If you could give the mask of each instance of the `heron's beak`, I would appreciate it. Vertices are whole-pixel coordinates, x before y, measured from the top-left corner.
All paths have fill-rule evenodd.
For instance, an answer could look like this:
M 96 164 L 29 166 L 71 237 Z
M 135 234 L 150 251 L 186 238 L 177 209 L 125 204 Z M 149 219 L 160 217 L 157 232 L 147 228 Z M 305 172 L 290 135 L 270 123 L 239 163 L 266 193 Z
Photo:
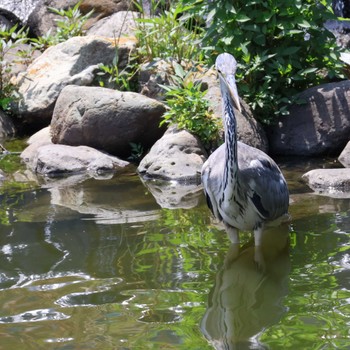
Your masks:
M 228 74 L 230 75 L 224 76 L 222 77 L 230 94 L 230 95 L 237 110 L 240 112 L 242 111 L 239 99 L 235 78 L 233 74 Z

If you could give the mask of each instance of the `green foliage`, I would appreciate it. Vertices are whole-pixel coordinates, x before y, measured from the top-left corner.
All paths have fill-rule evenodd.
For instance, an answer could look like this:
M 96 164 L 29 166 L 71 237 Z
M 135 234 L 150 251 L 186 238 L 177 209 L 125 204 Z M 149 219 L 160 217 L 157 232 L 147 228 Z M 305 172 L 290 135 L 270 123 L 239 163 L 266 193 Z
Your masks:
M 193 75 L 193 71 L 185 72 L 181 65 L 174 62 L 173 66 L 174 66 L 175 73 L 172 77 L 174 85 L 170 86 L 162 86 L 166 91 L 165 95 L 169 109 L 164 113 L 161 125 L 165 123 L 171 123 L 176 124 L 181 129 L 186 129 L 199 137 L 203 143 L 209 145 L 214 141 L 216 141 L 220 127 L 219 120 L 213 117 L 209 112 L 209 101 L 204 98 L 207 91 L 202 91 L 200 83 L 194 82 Z
M 157 58 L 172 58 L 179 62 L 183 60 L 191 60 L 200 61 L 203 59 L 201 51 L 198 44 L 200 37 L 200 32 L 187 29 L 192 26 L 193 16 L 189 13 L 193 7 L 192 5 L 186 6 L 182 4 L 182 0 L 172 5 L 169 10 L 164 10 L 158 15 L 148 18 L 144 17 L 136 19 L 137 25 L 136 36 L 139 43 L 138 51 L 140 56 L 143 61 L 151 61 Z M 142 14 L 142 3 L 135 1 L 135 5 Z M 160 3 L 152 1 L 152 12 L 155 12 L 156 5 Z
M 12 27 L 8 29 L 5 25 L 0 27 L 0 109 L 6 110 L 13 99 L 14 88 L 10 81 L 12 68 L 11 65 L 12 65 L 10 61 L 8 61 L 8 56 L 12 54 L 15 55 L 14 51 L 17 46 L 27 41 L 27 37 L 28 31 L 23 28 L 19 29 L 17 24 Z
M 210 2 L 197 2 L 197 11 L 201 10 L 210 25 L 204 37 L 204 44 L 209 49 L 213 60 L 218 52 L 230 52 L 235 56 L 239 65 L 237 73 L 240 94 L 248 101 L 262 122 L 270 122 L 275 115 L 288 113 L 286 108 L 293 100 L 293 96 L 307 88 L 336 79 L 343 78 L 339 58 L 339 54 L 333 34 L 324 29 L 325 21 L 334 17 L 329 7 L 324 7 L 314 0 L 221 0 Z M 194 1 L 183 0 L 188 4 Z
M 42 37 L 37 40 L 33 40 L 38 46 L 42 46 L 44 48 L 63 42 L 74 36 L 81 36 L 85 33 L 83 27 L 87 20 L 92 16 L 93 10 L 88 13 L 83 15 L 79 9 L 81 4 L 82 0 L 80 0 L 73 8 L 69 8 L 66 10 L 49 7 L 49 10 L 55 14 L 60 16 L 61 19 L 56 20 L 57 30 L 53 36 L 50 31 L 47 35 Z
M 131 154 L 129 158 L 127 159 L 133 162 L 139 163 L 142 158 L 144 154 L 144 150 L 142 145 L 138 143 L 134 143 L 130 142 Z
M 112 64 L 106 65 L 101 64 L 99 67 L 100 71 L 97 73 L 99 84 L 100 86 L 104 87 L 107 82 L 108 87 L 117 89 L 121 91 L 137 91 L 137 82 L 135 78 L 139 70 L 139 66 L 136 60 L 136 57 L 129 57 L 128 64 L 125 68 L 121 69 L 118 65 L 119 58 L 118 49 L 118 45 L 115 45 L 116 49 L 116 53 L 114 58 Z

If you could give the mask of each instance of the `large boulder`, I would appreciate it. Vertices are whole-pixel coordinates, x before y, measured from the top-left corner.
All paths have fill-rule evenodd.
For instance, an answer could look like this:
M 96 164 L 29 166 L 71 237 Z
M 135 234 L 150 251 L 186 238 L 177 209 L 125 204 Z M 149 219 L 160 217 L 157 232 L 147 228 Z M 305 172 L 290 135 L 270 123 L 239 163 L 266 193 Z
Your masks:
M 165 106 L 157 101 L 133 92 L 122 92 L 100 87 L 89 87 L 67 86 L 62 91 L 57 101 L 53 115 L 51 126 L 52 141 L 56 143 L 76 146 L 83 145 L 93 147 L 123 158 L 130 156 L 130 143 L 141 145 L 145 151 L 152 146 L 164 133 L 164 129 L 159 127 L 161 117 L 165 111 Z
M 201 169 L 203 164 L 206 159 L 207 155 L 198 138 L 194 136 L 186 130 L 179 130 L 175 126 L 171 126 L 166 132 L 161 139 L 156 142 L 148 154 L 143 158 L 138 167 L 138 171 L 143 177 L 148 178 L 167 180 L 173 180 L 181 182 L 194 183 L 200 183 Z
M 115 48 L 112 41 L 99 37 L 90 36 L 88 37 L 74 37 L 60 44 L 49 48 L 30 65 L 26 71 L 20 74 L 17 79 L 17 86 L 20 97 L 18 108 L 18 113 L 25 123 L 41 126 L 49 125 L 56 100 L 62 89 L 69 84 L 80 85 L 89 85 L 93 80 L 99 64 L 111 64 L 115 55 Z M 119 55 L 129 55 L 125 52 L 131 53 L 127 44 L 118 51 Z M 126 61 L 122 59 L 119 61 Z
M 350 80 L 326 84 L 311 88 L 303 92 L 298 97 L 305 103 L 301 104 L 294 104 L 290 109 L 290 114 L 280 118 L 277 124 L 271 127 L 269 131 L 270 149 L 272 153 L 283 155 L 314 156 L 339 153 L 344 147 L 349 140 L 350 128 Z

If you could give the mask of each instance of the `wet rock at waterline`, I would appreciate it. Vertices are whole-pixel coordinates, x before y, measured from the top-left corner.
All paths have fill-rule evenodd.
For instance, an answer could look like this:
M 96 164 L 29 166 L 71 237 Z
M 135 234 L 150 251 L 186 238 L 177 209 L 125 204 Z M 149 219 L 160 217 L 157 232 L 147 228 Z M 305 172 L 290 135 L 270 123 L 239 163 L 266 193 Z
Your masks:
M 339 157 L 338 158 L 339 162 L 341 162 L 344 167 L 350 168 L 350 141 L 349 141 L 344 149 L 341 153 Z
M 350 168 L 342 168 L 338 169 L 315 169 L 308 172 L 301 177 L 308 185 L 311 189 L 318 193 L 330 196 L 331 197 L 350 198 Z
M 153 178 L 167 180 L 173 180 L 187 182 L 200 182 L 201 169 L 207 155 L 198 138 L 194 136 L 186 130 L 179 130 L 174 126 L 168 129 L 161 139 L 157 141 L 146 156 L 142 160 L 139 165 L 138 170 L 141 175 L 146 178 Z
M 88 85 L 92 82 L 99 64 L 111 64 L 115 55 L 115 48 L 112 41 L 98 37 L 90 36 L 86 37 L 74 37 L 60 44 L 49 48 L 30 65 L 25 72 L 20 73 L 15 82 L 20 96 L 17 114 L 27 123 L 31 123 L 46 126 L 50 122 L 55 103 L 62 89 L 66 86 L 71 84 L 83 86 Z M 125 54 L 125 51 L 130 52 L 130 49 L 118 50 L 119 54 Z
M 276 125 L 272 126 L 269 131 L 270 149 L 273 154 L 288 155 L 315 156 L 326 154 L 335 154 L 341 151 L 348 141 L 350 132 L 350 80 L 326 84 L 314 87 L 306 90 L 299 95 L 300 100 L 305 102 L 300 104 L 294 104 L 290 109 L 290 115 L 281 117 Z
M 142 146 L 145 151 L 152 146 L 163 134 L 166 129 L 158 127 L 166 107 L 157 101 L 133 92 L 124 92 L 98 87 L 89 87 L 67 86 L 62 91 L 57 101 L 51 123 L 51 134 L 53 143 L 75 146 L 84 145 L 98 149 L 126 159 L 131 153 L 130 143 L 134 143 Z
M 78 146 L 78 147 L 63 145 L 56 145 L 51 142 L 49 128 L 45 128 L 32 137 L 29 145 L 21 154 L 21 159 L 26 163 L 28 168 L 33 172 L 37 174 L 51 176 L 59 176 L 85 173 L 93 177 L 102 173 L 115 172 L 119 173 L 128 171 L 134 168 L 129 162 L 120 159 L 87 146 Z

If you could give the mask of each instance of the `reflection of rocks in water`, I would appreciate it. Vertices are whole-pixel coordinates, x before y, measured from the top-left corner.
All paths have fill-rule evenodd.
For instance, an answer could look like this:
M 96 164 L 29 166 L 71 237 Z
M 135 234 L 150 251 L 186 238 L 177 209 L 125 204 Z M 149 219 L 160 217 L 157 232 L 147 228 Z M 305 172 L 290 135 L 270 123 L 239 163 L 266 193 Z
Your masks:
M 272 228 L 265 231 L 262 247 L 262 252 L 265 262 L 264 272 L 258 269 L 254 261 L 254 246 L 248 246 L 240 251 L 237 258 L 232 261 L 230 255 L 236 248 L 232 244 L 226 258 L 226 262 L 223 268 L 217 274 L 214 288 L 209 295 L 208 307 L 201 323 L 202 332 L 215 349 L 238 349 L 265 348 L 258 340 L 259 333 L 264 329 L 278 322 L 286 310 L 282 305 L 282 300 L 287 293 L 288 275 L 290 268 L 288 245 L 288 228 L 284 226 L 277 228 Z
M 172 209 L 176 208 L 180 208 L 189 209 L 197 206 L 199 202 L 200 197 L 202 193 L 202 186 L 197 184 L 184 184 L 174 181 L 148 180 L 141 179 L 144 184 L 149 190 L 152 194 L 159 205 L 163 208 Z
M 306 193 L 304 194 L 291 195 L 292 202 L 290 208 L 290 212 L 292 216 L 294 222 L 307 218 L 314 217 L 319 217 L 320 214 L 335 214 L 341 212 L 345 212 L 350 211 L 350 200 L 343 198 L 334 198 L 327 196 L 321 196 L 315 193 Z
M 51 193 L 51 204 L 67 207 L 79 213 L 93 215 L 93 219 L 98 223 L 115 224 L 147 221 L 159 219 L 159 209 L 151 196 L 145 195 L 143 186 L 139 179 L 133 179 L 129 178 L 120 178 L 116 180 L 98 182 L 91 180 L 77 186 L 52 186 L 49 190 Z

